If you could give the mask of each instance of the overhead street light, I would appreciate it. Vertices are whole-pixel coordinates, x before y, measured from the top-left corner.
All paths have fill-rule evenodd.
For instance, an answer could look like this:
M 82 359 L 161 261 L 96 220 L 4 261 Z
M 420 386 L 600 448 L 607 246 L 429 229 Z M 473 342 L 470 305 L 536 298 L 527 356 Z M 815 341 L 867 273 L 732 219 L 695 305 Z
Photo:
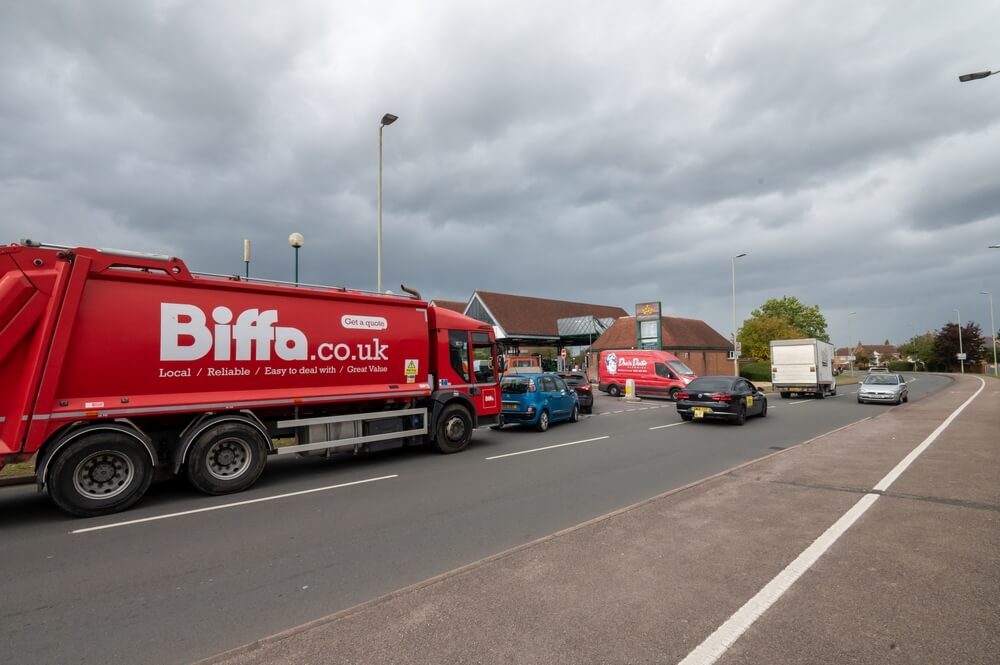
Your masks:
M 1000 72 L 986 71 L 980 71 L 982 72 L 977 72 L 961 75 L 959 77 L 960 82 L 968 82 L 974 80 L 986 78 L 994 74 L 998 74 Z
M 991 344 L 993 352 L 994 366 L 994 375 L 1000 379 L 1000 369 L 997 365 L 997 331 L 994 317 L 993 298 L 992 291 L 980 291 L 981 294 L 989 296 L 990 308 L 991 332 Z
M 299 250 L 304 244 L 304 238 L 302 234 L 294 231 L 288 238 L 289 245 L 295 250 L 295 265 L 294 280 L 297 285 L 299 281 L 299 263 L 298 254 Z
M 960 310 L 957 307 L 952 310 L 955 311 L 958 317 L 959 352 L 960 370 L 963 375 L 964 373 L 964 354 L 962 340 L 962 331 Z
M 385 113 L 380 121 L 378 133 L 378 184 L 377 205 L 378 211 L 377 248 L 377 292 L 382 293 L 382 142 L 383 128 L 394 123 L 399 117 L 390 113 Z
M 995 249 L 1000 249 L 1000 244 L 996 245 L 992 245 L 988 246 L 988 248 Z
M 732 257 L 732 332 L 733 348 L 734 376 L 739 376 L 738 365 L 739 353 L 737 353 L 736 308 L 736 290 L 735 263 L 736 259 L 744 257 L 748 254 L 742 253 Z

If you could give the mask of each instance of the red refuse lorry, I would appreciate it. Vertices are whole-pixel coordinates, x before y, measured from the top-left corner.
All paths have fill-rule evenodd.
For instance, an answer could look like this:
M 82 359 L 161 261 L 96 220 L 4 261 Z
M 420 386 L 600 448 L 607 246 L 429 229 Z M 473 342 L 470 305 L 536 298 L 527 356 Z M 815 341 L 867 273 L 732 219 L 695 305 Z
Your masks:
M 431 307 L 414 292 L 411 297 L 193 273 L 178 258 L 132 252 L 56 246 L 26 241 L 0 247 L 0 466 L 36 457 L 36 481 L 63 510 L 82 517 L 121 511 L 141 499 L 157 470 L 186 475 L 195 488 L 212 495 L 237 492 L 254 485 L 269 455 L 347 451 L 360 452 L 425 443 L 445 454 L 466 449 L 475 427 L 497 423 L 500 407 L 495 340 L 490 326 L 448 310 Z

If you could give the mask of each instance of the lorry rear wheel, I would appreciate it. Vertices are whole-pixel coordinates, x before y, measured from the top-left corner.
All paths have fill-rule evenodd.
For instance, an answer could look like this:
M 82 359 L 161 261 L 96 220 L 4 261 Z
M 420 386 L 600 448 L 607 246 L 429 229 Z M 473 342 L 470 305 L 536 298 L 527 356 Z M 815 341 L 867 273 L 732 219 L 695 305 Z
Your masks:
M 613 383 L 608 386 L 608 394 L 613 397 L 618 397 L 621 393 L 619 386 Z
M 61 509 L 75 516 L 86 517 L 115 513 L 126 509 L 138 501 L 149 488 L 153 474 L 152 462 L 148 453 L 134 438 L 120 432 L 98 431 L 82 437 L 60 452 L 50 465 L 48 475 L 48 489 L 51 498 Z
M 245 423 L 229 421 L 211 427 L 196 438 L 187 457 L 187 476 L 192 485 L 206 494 L 218 495 L 242 491 L 253 485 L 262 473 L 266 459 L 267 447 L 263 437 L 257 429 Z
M 826 388 L 825 386 L 821 386 L 819 392 L 818 390 L 815 394 L 816 399 L 824 399 L 826 395 Z
M 458 452 L 466 448 L 471 440 L 472 430 L 472 420 L 467 410 L 461 406 L 454 404 L 445 408 L 439 420 L 434 441 L 436 449 L 443 454 L 448 454 Z

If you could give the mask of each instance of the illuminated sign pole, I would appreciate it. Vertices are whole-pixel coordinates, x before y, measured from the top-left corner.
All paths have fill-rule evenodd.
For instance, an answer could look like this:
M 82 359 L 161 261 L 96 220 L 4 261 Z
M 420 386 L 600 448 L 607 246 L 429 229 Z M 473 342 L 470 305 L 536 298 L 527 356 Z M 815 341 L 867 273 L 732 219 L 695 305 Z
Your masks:
M 661 302 L 648 302 L 646 303 L 638 303 L 635 307 L 637 327 L 637 348 L 662 350 Z

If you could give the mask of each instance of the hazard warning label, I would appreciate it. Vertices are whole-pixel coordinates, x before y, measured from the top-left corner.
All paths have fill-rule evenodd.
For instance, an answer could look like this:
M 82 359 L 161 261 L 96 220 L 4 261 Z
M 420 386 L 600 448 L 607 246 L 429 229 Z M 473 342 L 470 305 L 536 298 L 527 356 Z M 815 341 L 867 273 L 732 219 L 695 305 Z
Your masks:
M 407 383 L 414 383 L 418 372 L 419 360 L 413 359 L 407 359 L 405 362 L 405 372 Z

